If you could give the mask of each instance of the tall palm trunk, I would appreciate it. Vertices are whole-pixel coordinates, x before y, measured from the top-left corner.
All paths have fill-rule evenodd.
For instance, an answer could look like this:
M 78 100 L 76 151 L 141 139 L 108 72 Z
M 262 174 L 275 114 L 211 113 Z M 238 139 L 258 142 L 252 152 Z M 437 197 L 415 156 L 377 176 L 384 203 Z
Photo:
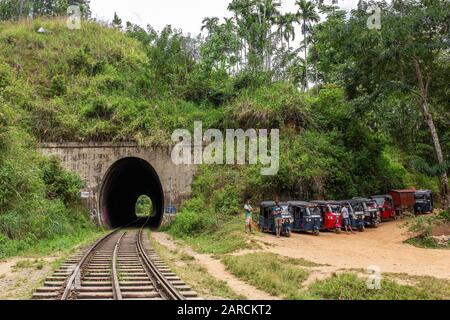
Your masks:
M 305 44 L 304 53 L 305 61 L 304 59 L 305 69 L 305 93 L 308 89 L 308 71 L 307 52 L 307 37 L 306 26 L 306 22 L 307 21 L 303 20 L 303 32 Z
M 22 16 L 23 12 L 24 2 L 26 0 L 20 0 L 19 11 L 19 20 Z
M 428 76 L 424 79 L 420 64 L 416 56 L 414 59 L 414 63 L 416 75 L 419 84 L 420 96 L 420 105 L 422 113 L 428 126 L 430 130 L 436 153 L 438 162 L 442 166 L 444 163 L 444 158 L 438 134 L 434 123 L 433 118 L 429 110 L 428 97 L 428 91 L 431 78 L 432 77 Z M 441 186 L 442 204 L 445 209 L 449 208 L 450 204 L 450 197 L 449 182 L 448 177 L 446 169 L 441 176 Z

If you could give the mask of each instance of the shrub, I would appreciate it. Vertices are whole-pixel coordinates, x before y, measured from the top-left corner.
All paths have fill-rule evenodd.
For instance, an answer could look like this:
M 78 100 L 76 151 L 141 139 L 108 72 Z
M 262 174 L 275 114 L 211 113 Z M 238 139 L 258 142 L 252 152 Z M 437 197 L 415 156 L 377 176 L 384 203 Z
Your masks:
M 67 204 L 74 203 L 78 198 L 78 193 L 83 185 L 80 177 L 72 173 L 65 171 L 60 164 L 59 159 L 55 157 L 48 158 L 44 158 L 41 162 L 42 177 L 45 184 L 46 192 L 46 197 L 50 199 L 54 199 L 58 198 L 62 200 Z
M 176 236 L 181 237 L 188 237 L 197 235 L 206 231 L 211 228 L 212 225 L 210 217 L 204 213 L 185 210 L 178 214 L 175 220 L 170 227 L 170 233 Z

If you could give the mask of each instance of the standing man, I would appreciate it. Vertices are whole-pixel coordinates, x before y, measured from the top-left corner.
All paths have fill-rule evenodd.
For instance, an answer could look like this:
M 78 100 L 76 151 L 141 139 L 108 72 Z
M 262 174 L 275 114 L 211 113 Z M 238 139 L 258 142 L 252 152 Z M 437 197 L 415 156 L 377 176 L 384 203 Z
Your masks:
M 245 231 L 247 234 L 247 226 L 250 233 L 253 234 L 251 225 L 252 223 L 252 215 L 253 209 L 251 205 L 251 200 L 249 199 L 247 199 L 244 206 L 245 218 Z
M 350 229 L 351 233 L 354 233 L 352 229 L 350 218 L 349 210 L 348 208 L 348 204 L 345 204 L 342 208 L 341 212 L 343 220 L 344 227 L 347 234 L 349 234 L 348 228 Z
M 276 234 L 277 238 L 280 238 L 282 226 L 282 209 L 279 203 L 279 198 L 277 197 L 275 201 L 275 205 L 272 211 L 273 216 L 274 218 Z

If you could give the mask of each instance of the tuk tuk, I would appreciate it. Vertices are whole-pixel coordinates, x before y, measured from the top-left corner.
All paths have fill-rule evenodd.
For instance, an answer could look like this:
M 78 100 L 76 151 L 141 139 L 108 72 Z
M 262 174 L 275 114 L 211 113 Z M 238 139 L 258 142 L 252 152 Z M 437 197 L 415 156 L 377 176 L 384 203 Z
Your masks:
M 271 201 L 265 201 L 260 204 L 260 210 L 259 225 L 260 231 L 269 233 L 276 234 L 275 224 L 275 220 L 273 214 L 273 210 L 275 206 L 275 202 Z M 287 203 L 280 203 L 280 207 L 282 208 L 282 220 L 283 218 L 282 224 L 281 235 L 289 237 L 291 236 L 293 217 L 289 211 L 289 207 Z
M 381 220 L 388 220 L 393 219 L 395 220 L 399 218 L 399 216 L 396 211 L 394 205 L 393 199 L 391 195 L 376 195 L 371 197 L 371 199 L 375 200 L 377 204 L 380 215 Z
M 362 204 L 363 208 L 364 208 L 365 220 L 365 225 L 371 227 L 377 228 L 381 222 L 380 215 L 376 201 L 372 199 L 366 198 L 360 198 L 357 197 L 352 199 L 355 200 Z
M 355 200 L 345 200 L 340 202 L 342 206 L 347 205 L 349 206 L 349 212 L 350 216 L 351 226 L 354 229 L 356 229 L 362 232 L 365 230 L 365 215 L 363 206 L 359 201 Z
M 434 204 L 433 195 L 431 190 L 419 190 L 415 192 L 415 202 L 414 211 L 416 215 L 419 214 L 432 213 L 433 211 Z
M 340 233 L 342 228 L 342 224 L 341 207 L 338 202 L 328 201 L 311 201 L 311 203 L 315 204 L 319 207 L 322 218 L 322 224 L 321 229 L 327 231 L 335 231 L 336 233 Z
M 310 203 L 303 201 L 292 201 L 288 203 L 290 212 L 293 217 L 294 221 L 293 222 L 292 231 L 299 232 L 311 232 L 315 235 L 319 235 L 322 222 L 322 218 L 320 208 L 316 204 Z

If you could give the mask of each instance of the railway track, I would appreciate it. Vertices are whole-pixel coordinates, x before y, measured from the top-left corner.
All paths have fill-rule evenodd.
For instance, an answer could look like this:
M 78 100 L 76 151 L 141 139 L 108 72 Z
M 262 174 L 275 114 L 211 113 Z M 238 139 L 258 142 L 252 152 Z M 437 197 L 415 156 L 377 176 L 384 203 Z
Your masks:
M 144 237 L 144 227 L 137 229 L 117 229 L 96 242 L 85 251 L 78 251 L 57 269 L 52 276 L 46 279 L 43 287 L 36 289 L 32 299 L 69 300 L 81 300 L 85 299 L 94 300 L 123 300 L 127 299 L 138 300 L 173 300 L 198 299 L 197 294 L 178 277 L 170 269 L 157 255 L 151 247 L 148 237 Z

